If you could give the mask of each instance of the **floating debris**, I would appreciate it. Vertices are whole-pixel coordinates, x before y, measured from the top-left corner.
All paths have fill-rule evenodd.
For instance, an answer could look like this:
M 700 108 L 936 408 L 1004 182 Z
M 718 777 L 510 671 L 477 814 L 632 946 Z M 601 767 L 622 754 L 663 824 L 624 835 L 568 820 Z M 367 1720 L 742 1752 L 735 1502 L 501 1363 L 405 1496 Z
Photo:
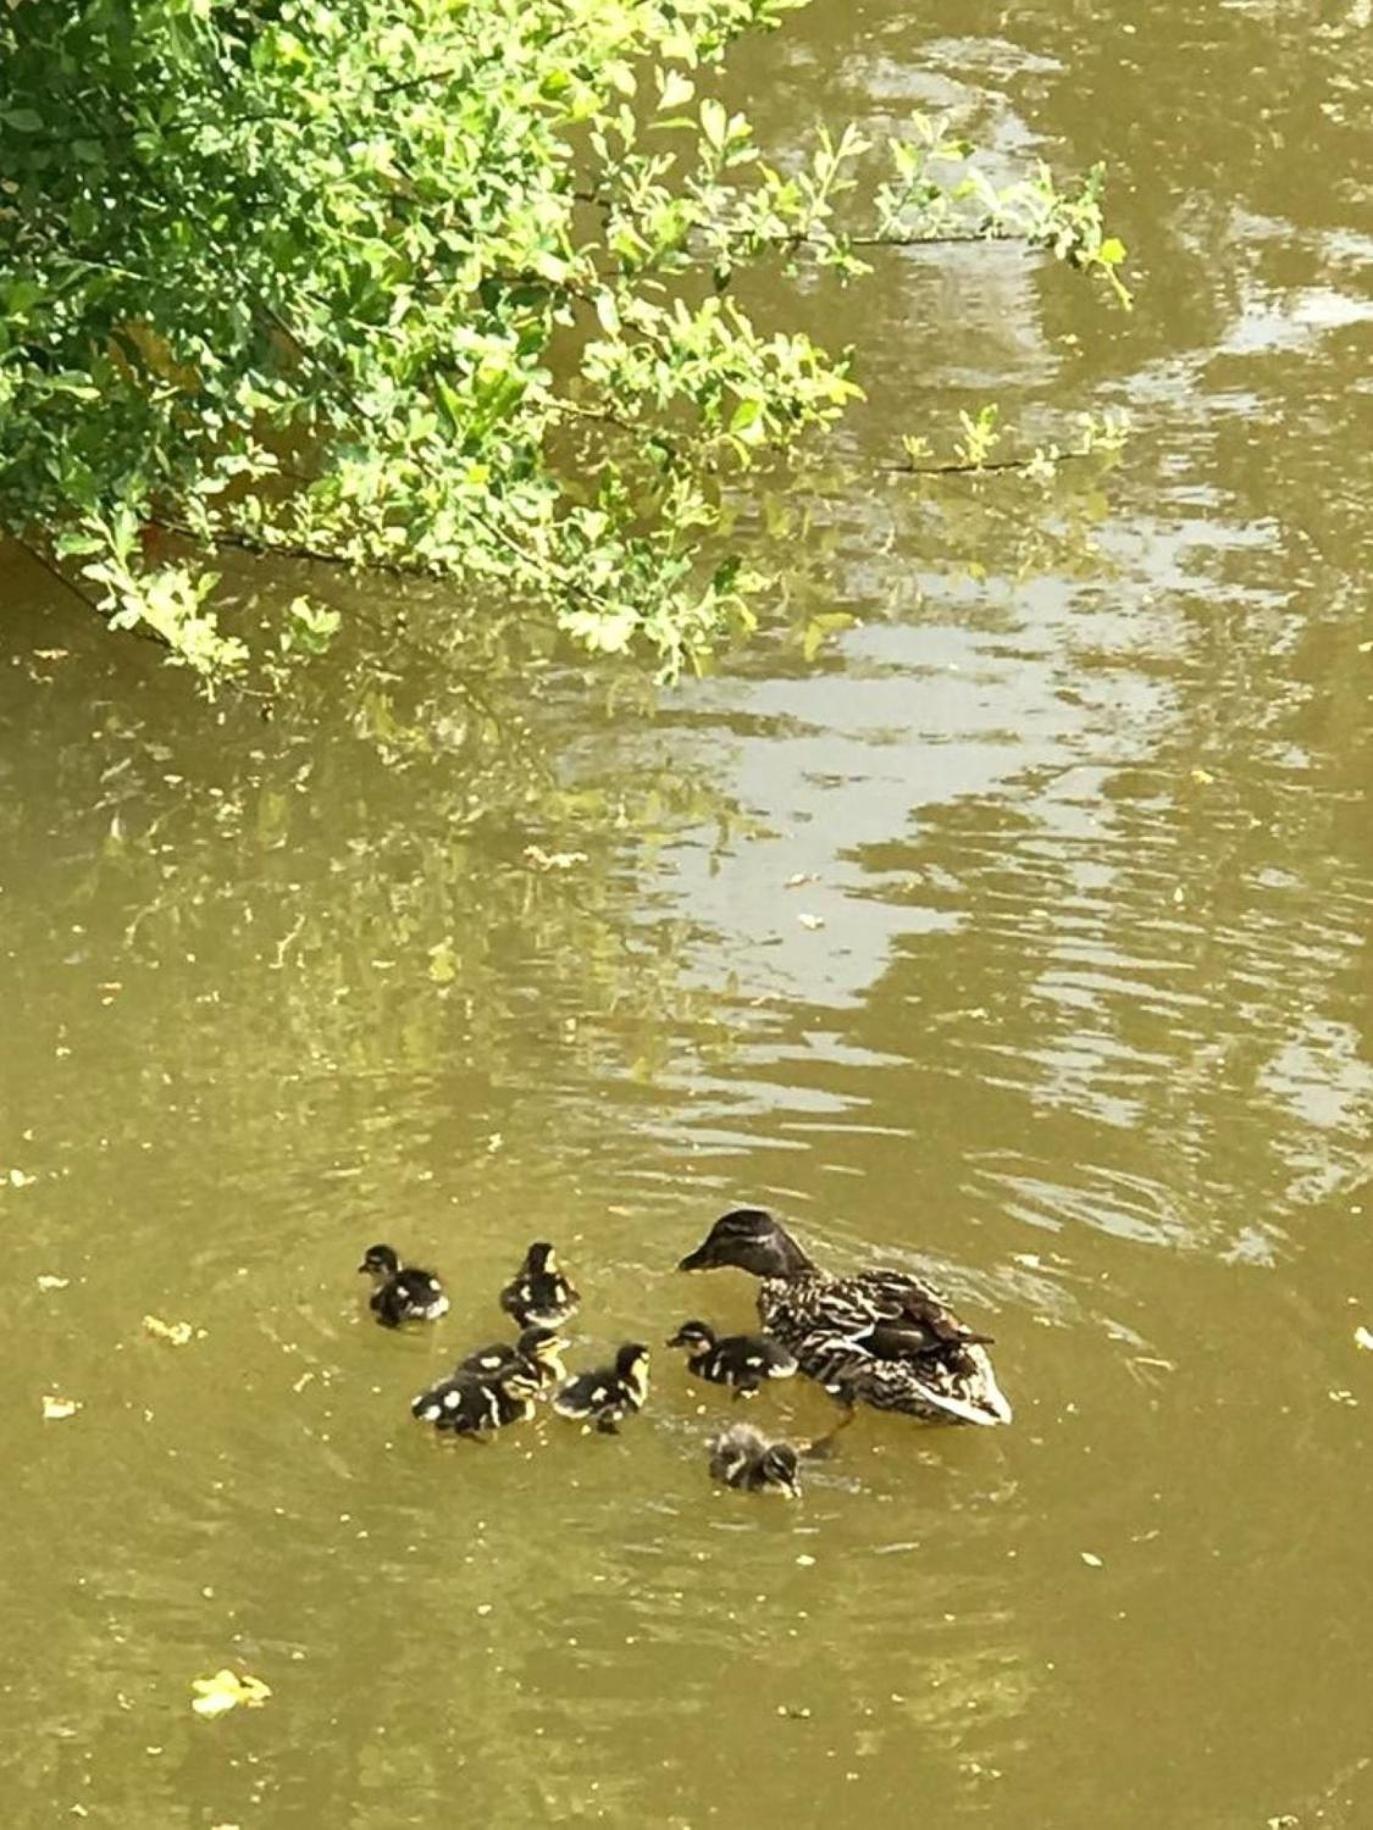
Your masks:
M 1354 1330 L 1354 1339 L 1356 1346 L 1364 1350 L 1373 1351 L 1373 1332 L 1361 1325 Z
M 172 1346 L 183 1347 L 196 1338 L 198 1332 L 191 1323 L 184 1321 L 169 1323 L 154 1315 L 148 1314 L 142 1318 L 143 1329 L 150 1337 L 163 1341 Z M 199 1332 L 203 1338 L 203 1330 Z
M 192 1681 L 193 1698 L 191 1706 L 196 1713 L 208 1718 L 219 1716 L 239 1706 L 260 1707 L 273 1692 L 264 1682 L 251 1674 L 239 1675 L 226 1667 L 207 1678 L 198 1678 Z
M 811 931 L 816 931 L 824 928 L 826 924 L 824 918 L 813 913 L 803 912 L 797 916 L 799 924 Z
M 42 1416 L 45 1421 L 59 1421 L 68 1419 L 73 1416 L 82 1408 L 79 1401 L 51 1394 L 45 1394 L 42 1399 Z
M 1104 1568 L 1104 1560 L 1098 1555 L 1089 1551 L 1082 1551 L 1080 1554 L 1082 1562 L 1090 1568 Z
M 39 1274 L 35 1281 L 39 1290 L 46 1292 L 60 1290 L 69 1287 L 70 1279 L 53 1274 Z

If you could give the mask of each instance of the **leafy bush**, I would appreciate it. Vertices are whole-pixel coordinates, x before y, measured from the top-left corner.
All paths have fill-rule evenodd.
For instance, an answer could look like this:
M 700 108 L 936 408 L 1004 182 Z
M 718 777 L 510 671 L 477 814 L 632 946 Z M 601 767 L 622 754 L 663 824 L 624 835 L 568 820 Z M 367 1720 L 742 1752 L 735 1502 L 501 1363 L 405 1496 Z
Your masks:
M 0 522 L 81 565 L 113 623 L 145 625 L 208 679 L 242 665 L 248 650 L 214 616 L 212 554 L 226 543 L 430 574 L 552 605 L 563 627 L 603 651 L 644 640 L 673 668 L 746 611 L 751 579 L 715 544 L 722 480 L 833 420 L 856 392 L 847 366 L 798 333 L 762 332 L 729 295 L 735 267 L 777 253 L 862 272 L 862 246 L 938 236 L 1023 237 L 1118 284 L 1119 244 L 1102 232 L 1098 173 L 1066 197 L 1043 170 L 1003 192 L 967 164 L 968 149 L 919 120 L 868 197 L 863 233 L 841 234 L 834 210 L 870 151 L 853 132 L 820 138 L 808 163 L 783 172 L 760 157 L 746 121 L 701 89 L 705 74 L 738 32 L 773 25 L 794 0 L 22 0 L 1 11 Z M 328 621 L 297 603 L 280 638 L 299 653 L 319 645 Z M 154 530 L 180 536 L 172 560 Z

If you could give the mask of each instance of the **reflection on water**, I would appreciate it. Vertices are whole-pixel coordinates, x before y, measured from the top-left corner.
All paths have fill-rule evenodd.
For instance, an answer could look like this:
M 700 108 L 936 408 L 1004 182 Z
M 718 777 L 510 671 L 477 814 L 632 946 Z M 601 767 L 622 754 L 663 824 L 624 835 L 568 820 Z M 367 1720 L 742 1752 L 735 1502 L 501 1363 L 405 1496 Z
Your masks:
M 917 101 L 952 104 L 1008 158 L 1038 147 L 1068 164 L 1108 150 L 1142 285 L 1135 315 L 1110 319 L 1067 277 L 1004 250 L 897 258 L 848 299 L 819 283 L 805 308 L 858 343 L 870 400 L 815 502 L 770 507 L 759 537 L 806 550 L 780 625 L 711 679 L 654 698 L 629 672 L 582 674 L 515 627 L 451 648 L 419 595 L 387 679 L 368 670 L 366 632 L 271 723 L 233 699 L 209 717 L 141 646 L 110 642 L 14 560 L 0 693 L 0 1216 L 11 1244 L 3 1366 L 10 1394 L 9 1822 L 165 1825 L 902 1821 L 919 1810 L 1007 1825 L 1363 1825 L 1373 1809 L 1360 1691 L 1370 1625 L 1364 1576 L 1365 1240 L 1373 1155 L 1368 544 L 1366 117 L 1352 102 L 1367 44 L 1357 10 L 1023 7 L 992 22 L 871 0 L 801 16 L 752 72 L 763 137 L 784 142 L 820 110 L 886 121 Z M 614 1440 L 547 1419 L 488 1448 L 433 1442 L 409 1423 L 408 1396 L 499 1323 L 493 1296 L 533 1237 L 557 1238 L 584 1293 L 575 1362 L 633 1336 L 659 1342 L 695 1308 L 730 1326 L 752 1316 L 742 1279 L 683 1289 L 667 1269 L 727 1199 L 773 1202 L 826 1265 L 886 1259 L 931 1271 L 995 1334 L 1015 1429 L 952 1433 L 866 1416 L 794 1508 L 711 1491 L 703 1443 L 730 1403 L 659 1351 L 650 1410 Z M 877 471 L 930 411 L 994 398 L 1035 443 L 1085 407 L 1128 404 L 1138 430 L 1119 467 L 1055 485 L 912 484 Z M 439 1265 L 455 1303 L 439 1328 L 398 1339 L 368 1323 L 353 1266 L 374 1235 Z M 267 1707 L 207 1724 L 189 1714 L 190 1679 L 233 1660 L 272 1685 Z M 759 1418 L 809 1434 L 833 1413 L 801 1383 L 759 1400 Z M 181 1348 L 146 1333 L 146 1314 L 205 1331 Z M 83 1407 L 45 1424 L 45 1393 Z

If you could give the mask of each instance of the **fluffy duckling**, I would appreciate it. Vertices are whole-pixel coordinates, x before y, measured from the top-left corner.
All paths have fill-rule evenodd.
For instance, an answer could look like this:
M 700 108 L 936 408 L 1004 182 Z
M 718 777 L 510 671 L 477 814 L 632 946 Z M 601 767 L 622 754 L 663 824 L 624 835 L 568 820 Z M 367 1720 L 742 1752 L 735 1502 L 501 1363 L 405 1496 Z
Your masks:
M 512 1374 L 523 1374 L 531 1378 L 540 1390 L 567 1378 L 561 1356 L 567 1343 L 551 1328 L 537 1326 L 524 1329 L 515 1344 L 496 1343 L 474 1351 L 459 1362 L 457 1371 L 475 1373 L 489 1380 L 505 1380 Z
M 579 1305 L 580 1295 L 559 1268 L 554 1247 L 548 1242 L 537 1242 L 531 1245 L 516 1276 L 500 1293 L 500 1305 L 523 1329 L 533 1325 L 555 1328 L 570 1319 Z
M 713 1478 L 736 1490 L 759 1492 L 779 1492 L 790 1498 L 799 1498 L 801 1458 L 820 1459 L 829 1456 L 835 1438 L 850 1422 L 854 1413 L 851 1408 L 836 1426 L 822 1438 L 797 1443 L 768 1437 L 749 1424 L 734 1424 L 714 1438 L 709 1445 L 709 1468 Z
M 469 1370 L 460 1370 L 416 1396 L 411 1405 L 412 1416 L 434 1425 L 436 1430 L 474 1438 L 488 1435 L 515 1422 L 528 1421 L 533 1416 L 537 1381 L 532 1374 L 515 1371 L 500 1379 L 487 1378 Z
M 798 1371 L 798 1361 L 786 1348 L 762 1335 L 738 1335 L 718 1337 L 709 1325 L 696 1319 L 683 1324 L 667 1342 L 667 1346 L 687 1349 L 687 1368 L 694 1376 L 709 1382 L 733 1386 L 737 1399 L 756 1395 L 765 1380 L 791 1377 Z
M 789 1498 L 799 1498 L 799 1472 L 800 1450 L 790 1442 L 770 1439 L 750 1424 L 735 1424 L 712 1440 L 709 1446 L 710 1472 L 717 1481 L 739 1490 L 780 1493 Z
M 641 1410 L 648 1394 L 649 1380 L 649 1349 L 644 1344 L 628 1343 L 620 1347 L 613 1365 L 576 1376 L 562 1386 L 553 1398 L 553 1407 L 561 1416 L 581 1420 L 593 1420 L 601 1433 L 616 1433 L 624 1418 Z
M 378 1244 L 369 1248 L 359 1268 L 359 1273 L 371 1275 L 376 1285 L 369 1304 L 380 1323 L 393 1328 L 408 1320 L 435 1321 L 449 1310 L 449 1300 L 437 1276 L 417 1267 L 402 1265 L 395 1251 L 387 1244 Z

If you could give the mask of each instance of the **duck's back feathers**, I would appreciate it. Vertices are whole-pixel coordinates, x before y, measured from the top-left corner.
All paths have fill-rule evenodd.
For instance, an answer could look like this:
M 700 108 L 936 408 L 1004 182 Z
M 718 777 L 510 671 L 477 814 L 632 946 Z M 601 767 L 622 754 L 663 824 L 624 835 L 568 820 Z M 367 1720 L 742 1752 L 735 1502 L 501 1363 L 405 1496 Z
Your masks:
M 885 1409 L 931 1418 L 985 1425 L 1011 1422 L 1012 1410 L 1000 1389 L 985 1348 L 987 1339 L 965 1327 L 936 1290 L 903 1272 L 878 1270 L 836 1279 L 817 1273 L 766 1281 L 759 1290 L 759 1308 L 766 1327 L 794 1350 L 802 1370 L 841 1395 Z
M 547 1386 L 565 1377 L 561 1356 L 564 1344 L 550 1328 L 534 1327 L 524 1330 L 515 1343 L 497 1342 L 476 1350 L 464 1357 L 458 1364 L 458 1371 L 475 1373 L 489 1379 L 499 1380 L 522 1376 L 530 1378 L 537 1386 Z
M 525 1329 L 531 1325 L 554 1328 L 571 1318 L 580 1303 L 580 1294 L 559 1268 L 553 1246 L 545 1242 L 536 1242 L 530 1248 L 516 1276 L 500 1293 L 499 1305 Z
M 623 1419 L 641 1410 L 648 1394 L 648 1349 L 638 1344 L 626 1344 L 619 1351 L 614 1365 L 575 1376 L 559 1388 L 552 1401 L 554 1410 L 564 1417 L 595 1422 L 597 1428 L 606 1433 L 614 1433 Z
M 449 1378 L 439 1381 L 412 1401 L 412 1414 L 419 1420 L 431 1423 L 438 1430 L 460 1435 L 474 1435 L 497 1430 L 512 1423 L 527 1420 L 533 1413 L 533 1393 L 528 1383 L 516 1379 L 502 1380 L 483 1377 L 476 1373 L 460 1369 Z
M 431 1273 L 415 1267 L 402 1267 L 378 1284 L 370 1299 L 370 1308 L 384 1326 L 395 1327 L 408 1320 L 436 1321 L 448 1312 L 449 1300 L 438 1278 Z
M 797 1359 L 789 1349 L 763 1335 L 734 1335 L 711 1339 L 696 1346 L 688 1355 L 687 1368 L 696 1377 L 712 1383 L 733 1386 L 739 1396 L 753 1395 L 766 1380 L 793 1376 L 798 1369 Z M 684 1344 L 675 1339 L 671 1344 Z

